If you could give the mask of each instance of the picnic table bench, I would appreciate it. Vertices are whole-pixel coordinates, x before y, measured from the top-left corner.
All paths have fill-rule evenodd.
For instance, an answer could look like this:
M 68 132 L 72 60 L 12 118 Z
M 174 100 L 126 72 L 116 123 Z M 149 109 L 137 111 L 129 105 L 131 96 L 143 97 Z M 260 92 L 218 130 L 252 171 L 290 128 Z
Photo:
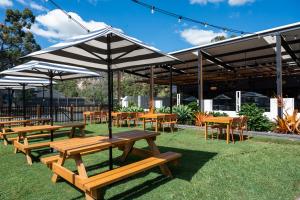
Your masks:
M 18 120 L 4 121 L 0 121 L 0 139 L 3 139 L 4 141 L 4 145 L 8 145 L 9 142 L 14 140 L 18 138 L 15 137 L 11 138 L 6 137 L 9 135 L 16 135 L 17 133 L 11 130 L 12 127 L 21 126 L 26 126 L 30 125 L 30 126 L 34 125 L 38 125 L 43 124 L 41 125 L 48 124 L 51 122 L 51 119 L 47 118 L 37 118 L 35 119 Z
M 48 165 L 53 171 L 52 181 L 56 182 L 58 177 L 61 177 L 84 192 L 87 200 L 94 199 L 102 199 L 104 194 L 100 191 L 103 187 L 158 166 L 159 166 L 163 174 L 169 177 L 173 177 L 167 165 L 168 162 L 177 161 L 181 156 L 181 154 L 172 152 L 160 153 L 160 152 L 154 141 L 159 133 L 137 130 L 136 130 L 114 134 L 111 139 L 105 136 L 99 136 L 84 138 L 76 138 L 52 142 L 49 147 L 51 147 L 59 152 L 59 155 L 52 156 L 47 158 L 43 158 L 42 162 Z M 93 153 L 105 150 L 111 147 L 119 147 L 123 152 L 120 160 L 124 161 L 130 153 L 147 158 L 140 161 L 89 177 L 87 175 L 86 169 L 82 160 L 82 156 L 86 154 Z M 70 158 L 74 159 L 77 167 L 78 174 L 75 173 L 63 166 L 66 159 Z M 146 140 L 149 148 L 148 150 L 133 148 L 135 142 L 140 140 Z
M 13 141 L 14 148 L 15 148 L 14 152 L 16 153 L 19 151 L 23 152 L 26 156 L 27 162 L 30 165 L 32 165 L 31 151 L 35 149 L 39 149 L 43 148 L 50 147 L 50 141 L 42 142 L 38 142 L 31 144 L 29 144 L 29 139 L 51 136 L 52 133 L 60 129 L 67 128 L 71 128 L 71 131 L 65 131 L 61 133 L 65 134 L 69 134 L 70 139 L 71 138 L 75 136 L 75 129 L 78 128 L 82 137 L 84 136 L 84 129 L 85 125 L 82 123 L 66 123 L 68 124 L 56 125 L 46 125 L 34 126 L 18 127 L 12 128 L 13 132 L 17 133 L 18 135 L 17 139 Z M 48 134 L 42 134 L 28 135 L 28 133 L 31 133 L 38 132 L 41 131 L 48 131 L 52 132 L 51 134 L 47 133 Z

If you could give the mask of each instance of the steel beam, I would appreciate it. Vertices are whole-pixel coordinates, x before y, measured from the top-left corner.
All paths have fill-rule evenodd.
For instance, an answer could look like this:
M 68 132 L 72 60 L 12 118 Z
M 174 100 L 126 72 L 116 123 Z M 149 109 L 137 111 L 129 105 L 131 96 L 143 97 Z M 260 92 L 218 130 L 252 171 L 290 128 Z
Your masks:
M 276 78 L 277 94 L 277 98 L 281 100 L 283 100 L 282 89 L 282 54 L 281 50 L 282 44 L 282 38 L 280 34 L 277 34 L 276 37 Z M 277 108 L 278 112 L 278 116 L 281 117 L 283 116 L 283 109 L 282 105 L 279 105 L 278 103 Z

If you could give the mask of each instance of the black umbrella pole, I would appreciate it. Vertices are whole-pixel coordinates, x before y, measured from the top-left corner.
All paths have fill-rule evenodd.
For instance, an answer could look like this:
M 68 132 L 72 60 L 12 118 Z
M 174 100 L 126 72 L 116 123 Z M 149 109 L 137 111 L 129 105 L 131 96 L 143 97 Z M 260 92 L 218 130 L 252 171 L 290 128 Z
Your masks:
M 109 138 L 112 138 L 112 111 L 113 107 L 112 102 L 113 84 L 112 78 L 111 61 L 111 34 L 108 34 L 107 37 L 107 60 L 108 78 L 108 113 L 109 117 L 108 124 L 109 134 Z M 112 170 L 113 168 L 113 162 L 112 147 L 110 147 L 109 150 L 109 169 Z
M 50 100 L 49 105 L 50 103 L 49 107 L 50 105 L 50 114 L 51 126 L 53 126 L 53 78 L 54 77 L 50 76 L 50 81 L 49 79 L 50 83 L 50 86 L 49 84 L 50 88 L 49 90 L 50 94 Z M 51 131 L 51 141 L 53 141 L 53 131 Z
M 25 84 L 22 85 L 22 89 L 23 103 L 23 117 L 25 121 L 26 118 L 26 104 L 25 89 Z

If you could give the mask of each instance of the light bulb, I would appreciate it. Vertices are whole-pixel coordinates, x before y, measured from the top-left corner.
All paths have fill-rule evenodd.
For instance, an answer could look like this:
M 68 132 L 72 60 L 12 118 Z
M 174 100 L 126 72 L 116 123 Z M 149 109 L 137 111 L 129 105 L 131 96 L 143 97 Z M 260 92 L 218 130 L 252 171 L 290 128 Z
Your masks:
M 151 11 L 152 14 L 154 14 L 155 10 L 155 8 L 156 7 L 152 6 Z
M 208 26 L 206 22 L 204 25 L 205 28 L 208 28 L 206 27 Z
M 182 17 L 179 17 L 178 19 L 178 23 L 181 23 L 182 19 Z

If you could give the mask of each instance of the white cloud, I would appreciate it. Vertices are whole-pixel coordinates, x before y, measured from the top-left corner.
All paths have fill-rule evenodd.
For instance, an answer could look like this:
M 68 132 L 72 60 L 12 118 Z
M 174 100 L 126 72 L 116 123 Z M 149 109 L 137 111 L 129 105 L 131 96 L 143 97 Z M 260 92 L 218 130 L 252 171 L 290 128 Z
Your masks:
M 36 23 L 32 25 L 31 30 L 34 34 L 38 35 L 45 38 L 55 40 L 63 40 L 68 38 L 87 33 L 84 29 L 77 24 L 66 16 L 62 11 L 56 9 L 44 14 L 36 16 Z M 88 21 L 84 21 L 77 13 L 69 12 L 68 14 L 72 16 L 75 19 L 86 27 L 91 31 L 97 30 L 103 28 L 107 26 L 104 22 L 99 22 L 92 20 Z
M 26 0 L 17 0 L 17 2 L 23 5 L 27 5 L 28 4 L 24 1 Z
M 205 30 L 193 28 L 183 30 L 180 34 L 182 38 L 183 38 L 189 43 L 193 45 L 201 45 L 206 44 L 211 42 L 211 40 L 217 36 L 223 36 L 227 37 L 227 34 L 224 32 L 214 32 L 210 30 Z
M 13 2 L 10 0 L 0 0 L 0 7 L 9 7 L 13 6 Z
M 252 3 L 256 0 L 228 0 L 228 4 L 231 6 L 240 6 L 248 3 Z M 206 5 L 208 3 L 216 3 L 214 4 L 219 3 L 224 1 L 226 0 L 190 0 L 190 3 L 193 4 L 197 4 Z
M 248 3 L 252 3 L 256 0 L 228 0 L 229 5 L 234 6 L 240 6 Z
M 48 9 L 44 7 L 43 6 L 38 4 L 35 2 L 31 1 L 29 4 L 30 8 L 40 11 L 48 11 Z
M 206 5 L 208 3 L 218 3 L 223 1 L 225 0 L 190 0 L 190 3 L 193 4 L 199 4 Z

